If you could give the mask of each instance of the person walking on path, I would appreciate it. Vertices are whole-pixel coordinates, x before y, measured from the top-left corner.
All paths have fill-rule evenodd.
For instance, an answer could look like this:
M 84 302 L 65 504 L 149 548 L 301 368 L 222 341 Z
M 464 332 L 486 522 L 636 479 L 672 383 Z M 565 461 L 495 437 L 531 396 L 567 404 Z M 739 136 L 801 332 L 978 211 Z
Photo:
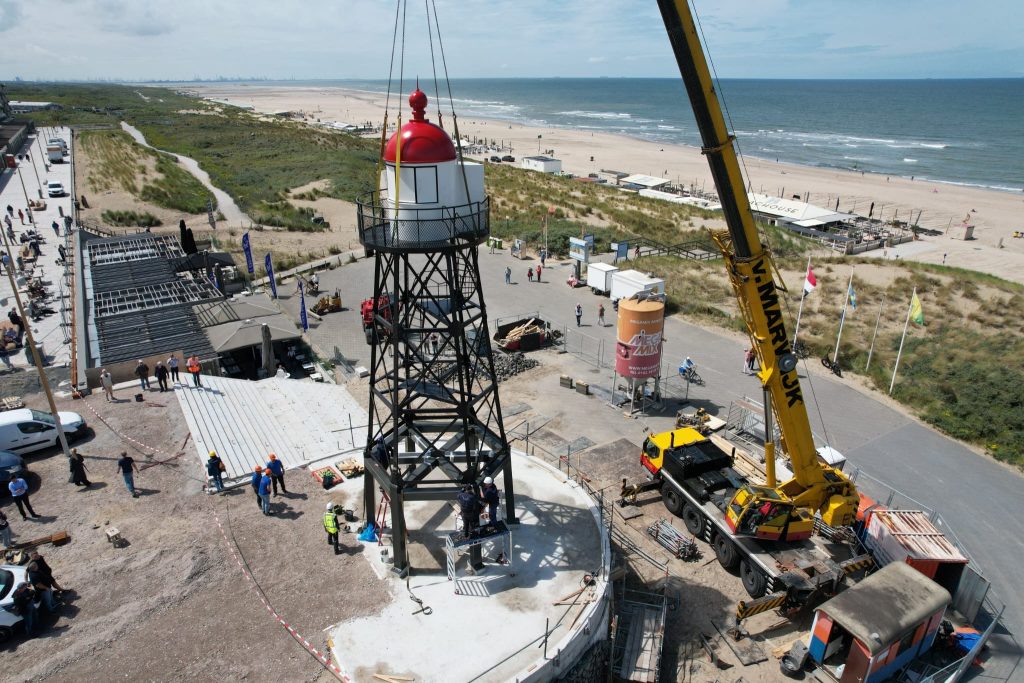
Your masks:
M 224 492 L 222 473 L 225 468 L 224 464 L 215 451 L 210 451 L 208 460 L 206 464 L 207 473 L 212 478 L 217 492 Z
M 4 548 L 8 548 L 12 546 L 10 525 L 6 514 L 0 509 L 0 542 L 2 542 Z
M 536 273 L 537 283 L 541 282 L 542 266 L 538 265 L 537 270 L 536 268 Z
M 488 507 L 488 517 L 490 525 L 494 525 L 498 520 L 498 509 L 500 501 L 500 496 L 498 490 L 491 477 L 486 477 L 483 483 L 484 485 L 482 491 L 484 501 Z
M 17 212 L 22 226 L 23 225 L 25 224 L 25 217 L 23 211 L 19 208 Z
M 505 284 L 510 284 L 511 282 L 511 275 L 512 271 L 510 266 L 506 267 L 505 274 Z
M 154 372 L 156 378 L 161 392 L 164 392 L 168 390 L 168 371 L 162 362 L 157 362 Z
M 201 367 L 198 357 L 195 354 L 187 359 L 187 370 L 193 378 L 193 387 L 201 387 L 200 373 Z
M 753 347 L 751 347 L 746 351 L 744 359 L 744 374 L 753 374 L 756 356 Z
M 73 448 L 70 453 L 69 460 L 69 465 L 72 483 L 77 486 L 83 486 L 87 488 L 91 486 L 91 482 L 87 479 L 86 468 L 84 458 L 79 452 L 77 448 Z
M 601 327 L 605 327 L 605 308 L 603 303 L 599 303 L 598 312 L 598 322 Z
M 265 470 L 260 482 L 258 489 L 258 494 L 261 500 L 261 505 L 263 514 L 268 516 L 272 514 L 270 508 L 271 478 L 268 471 Z
M 172 382 L 179 383 L 179 360 L 175 354 L 171 354 L 167 361 L 167 366 L 170 372 L 170 378 Z
M 106 401 L 108 402 L 116 400 L 114 395 L 112 375 L 109 371 L 104 368 L 101 368 L 100 375 L 100 379 L 105 395 Z
M 55 220 L 54 220 L 51 225 L 51 226 L 55 233 L 55 236 L 59 237 L 60 235 L 60 228 L 59 223 Z
M 34 518 L 42 517 L 34 511 L 31 505 L 28 490 L 28 485 L 22 477 L 16 476 L 9 482 L 8 487 L 14 501 L 19 511 L 24 519 L 28 519 L 29 515 Z
M 140 381 L 140 387 L 142 390 L 146 390 L 150 389 L 149 375 L 150 371 L 148 365 L 141 359 L 137 361 L 137 365 L 134 372 Z
M 528 270 L 527 274 L 528 280 L 529 282 L 533 282 L 533 278 L 534 272 L 532 267 L 529 267 Z
M 259 508 L 262 509 L 262 499 L 259 492 L 261 481 L 263 477 L 263 470 L 262 466 L 256 465 L 250 483 L 256 497 L 256 501 Z
M 126 451 L 122 451 L 121 456 L 117 463 L 118 470 L 122 475 L 128 490 L 136 499 L 139 495 L 135 488 L 134 481 L 134 472 L 140 472 L 134 461 L 134 459 L 130 457 Z
M 540 251 L 540 257 L 541 265 L 542 267 L 546 267 L 546 259 L 547 253 L 546 249 L 542 248 Z
M 340 554 L 339 537 L 339 524 L 337 515 L 334 504 L 329 502 L 326 506 L 326 510 L 323 519 L 323 525 L 327 534 L 329 545 L 333 545 L 335 555 Z
M 277 459 L 276 454 L 270 452 L 268 461 L 266 464 L 266 471 L 271 477 L 272 481 L 273 495 L 278 496 L 278 487 L 279 485 L 282 493 L 287 493 L 284 480 L 284 470 L 283 463 Z
M 577 302 L 575 309 L 575 314 L 577 327 L 581 327 L 581 321 L 583 310 L 581 304 Z

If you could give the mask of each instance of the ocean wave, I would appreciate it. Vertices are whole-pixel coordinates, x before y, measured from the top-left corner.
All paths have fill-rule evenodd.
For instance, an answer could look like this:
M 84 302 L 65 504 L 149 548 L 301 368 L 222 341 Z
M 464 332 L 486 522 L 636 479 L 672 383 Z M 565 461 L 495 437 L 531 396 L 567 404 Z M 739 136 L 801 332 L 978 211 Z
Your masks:
M 903 158 L 903 162 L 908 163 L 917 163 L 918 159 L 908 158 Z
M 898 143 L 888 144 L 887 146 L 894 149 L 946 149 L 948 145 L 941 143 L 929 143 L 914 141 L 910 141 L 903 143 Z
M 572 116 L 582 118 L 589 118 L 615 120 L 623 120 L 632 119 L 632 115 L 624 112 L 606 112 L 577 110 L 565 111 L 556 112 L 556 115 L 567 116 Z

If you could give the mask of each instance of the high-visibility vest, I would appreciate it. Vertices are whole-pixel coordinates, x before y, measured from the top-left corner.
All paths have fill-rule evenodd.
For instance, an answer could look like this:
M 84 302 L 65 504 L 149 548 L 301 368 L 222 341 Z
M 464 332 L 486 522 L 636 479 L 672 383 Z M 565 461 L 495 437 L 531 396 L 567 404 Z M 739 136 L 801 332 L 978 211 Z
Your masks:
M 338 532 L 338 522 L 336 513 L 329 511 L 330 512 L 325 512 L 323 522 L 325 528 L 327 532 L 333 534 Z
M 200 370 L 200 365 L 197 361 L 190 359 L 188 362 L 187 368 L 190 373 L 198 373 Z

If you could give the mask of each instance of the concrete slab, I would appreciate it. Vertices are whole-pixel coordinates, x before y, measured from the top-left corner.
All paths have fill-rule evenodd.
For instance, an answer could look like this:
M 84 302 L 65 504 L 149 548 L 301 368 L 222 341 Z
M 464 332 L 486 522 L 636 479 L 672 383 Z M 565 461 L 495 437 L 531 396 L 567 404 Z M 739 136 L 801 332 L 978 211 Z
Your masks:
M 225 481 L 247 481 L 255 466 L 265 464 L 268 454 L 274 452 L 288 470 L 310 462 L 334 457 L 359 455 L 365 446 L 368 416 L 343 386 L 288 379 L 270 378 L 256 382 L 203 375 L 203 387 L 195 388 L 185 384 L 175 385 L 175 392 L 190 429 L 201 466 L 205 465 L 209 451 L 215 450 L 226 465 Z
M 332 631 L 334 657 L 355 681 L 373 681 L 373 673 L 411 676 L 422 682 L 475 681 L 553 681 L 591 642 L 604 637 L 609 597 L 610 550 L 593 501 L 581 488 L 538 460 L 513 453 L 513 469 L 516 479 L 516 505 L 521 524 L 511 527 L 512 561 L 508 566 L 485 561 L 485 568 L 474 575 L 465 576 L 466 556 L 459 561 L 461 595 L 456 595 L 443 567 L 444 537 L 455 529 L 456 510 L 446 502 L 406 502 L 405 509 L 410 528 L 421 530 L 409 536 L 411 543 L 431 546 L 415 556 L 435 558 L 415 567 L 407 584 L 388 572 L 376 543 L 366 546 L 363 554 L 378 575 L 386 575 L 393 599 L 375 615 L 341 623 Z M 585 573 L 595 576 L 594 601 L 583 604 L 553 605 L 580 588 Z M 422 613 L 412 594 L 432 609 L 430 614 Z M 346 482 L 343 486 L 361 486 L 361 482 Z M 544 638 L 547 627 L 548 639 L 545 658 Z M 485 557 L 496 554 L 485 549 Z

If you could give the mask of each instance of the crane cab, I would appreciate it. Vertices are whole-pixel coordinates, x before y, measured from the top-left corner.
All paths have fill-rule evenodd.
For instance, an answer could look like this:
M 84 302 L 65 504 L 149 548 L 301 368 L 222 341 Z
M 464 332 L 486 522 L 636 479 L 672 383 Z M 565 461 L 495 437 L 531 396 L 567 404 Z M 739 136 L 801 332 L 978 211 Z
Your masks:
M 750 536 L 761 539 L 777 541 L 794 541 L 808 539 L 813 531 L 814 519 L 806 509 L 796 506 L 776 489 L 764 486 L 746 485 L 738 488 L 726 509 L 726 521 L 731 531 L 738 536 Z
M 665 453 L 669 450 L 685 446 L 702 441 L 707 440 L 698 430 L 688 427 L 650 435 L 643 441 L 641 456 L 641 463 L 651 475 L 657 475 L 663 466 Z

